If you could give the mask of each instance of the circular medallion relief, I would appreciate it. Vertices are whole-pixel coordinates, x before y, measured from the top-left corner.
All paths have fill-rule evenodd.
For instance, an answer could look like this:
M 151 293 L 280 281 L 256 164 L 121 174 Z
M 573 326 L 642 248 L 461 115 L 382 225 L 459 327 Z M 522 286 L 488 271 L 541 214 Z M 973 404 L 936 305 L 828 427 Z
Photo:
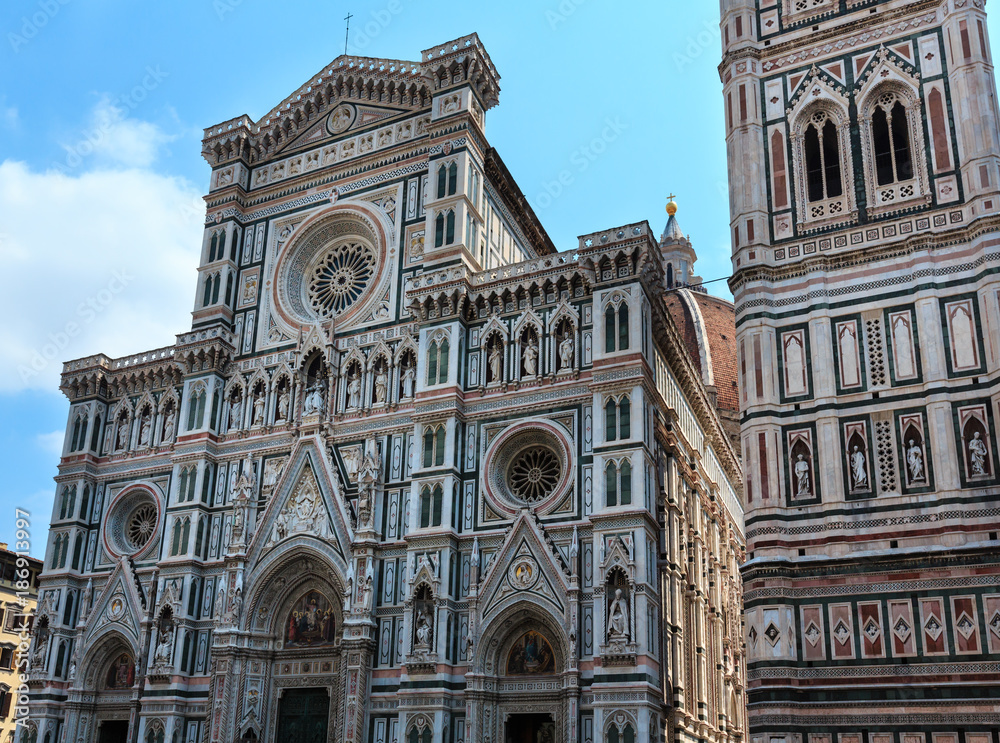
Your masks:
M 534 560 L 530 557 L 525 555 L 516 559 L 511 565 L 509 569 L 508 578 L 513 586 L 520 590 L 525 590 L 531 588 L 536 581 L 538 569 Z
M 331 114 L 328 123 L 329 129 L 331 133 L 338 134 L 347 130 L 352 124 L 355 117 L 355 111 L 352 106 L 345 104 L 340 104 Z

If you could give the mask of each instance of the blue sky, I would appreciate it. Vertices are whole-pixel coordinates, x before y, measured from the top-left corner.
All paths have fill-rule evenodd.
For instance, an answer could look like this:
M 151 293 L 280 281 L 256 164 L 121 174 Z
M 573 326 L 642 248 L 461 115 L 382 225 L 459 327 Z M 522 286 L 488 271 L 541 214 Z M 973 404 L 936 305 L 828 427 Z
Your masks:
M 559 248 L 569 249 L 580 234 L 644 219 L 661 231 L 667 193 L 678 193 L 679 219 L 699 252 L 698 273 L 709 280 L 730 274 L 725 154 L 719 64 L 718 2 L 632 2 L 626 12 L 612 0 L 508 0 L 502 3 L 448 3 L 426 0 L 178 0 L 136 3 L 123 0 L 8 0 L 0 5 L 0 305 L 8 317 L 0 341 L 0 541 L 12 541 L 14 506 L 31 510 L 34 533 L 32 553 L 42 555 L 67 407 L 57 388 L 61 362 L 102 351 L 114 357 L 165 346 L 189 326 L 208 168 L 199 153 L 202 129 L 246 112 L 256 120 L 344 50 L 344 16 L 353 12 L 351 54 L 417 60 L 422 49 L 477 31 L 502 76 L 501 105 L 487 116 L 487 132 Z M 711 289 L 726 296 L 724 282 Z

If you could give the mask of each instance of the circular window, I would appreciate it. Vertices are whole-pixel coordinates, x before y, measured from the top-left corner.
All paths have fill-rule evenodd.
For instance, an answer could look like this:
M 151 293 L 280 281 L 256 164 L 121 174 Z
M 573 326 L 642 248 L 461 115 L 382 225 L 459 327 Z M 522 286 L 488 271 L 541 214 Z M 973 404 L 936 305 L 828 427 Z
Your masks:
M 277 313 L 282 320 L 293 326 L 336 318 L 342 323 L 350 324 L 353 318 L 376 308 L 367 306 L 380 289 L 384 292 L 388 279 L 388 269 L 393 253 L 380 223 L 365 213 L 367 207 L 360 205 L 332 207 L 291 234 L 280 253 L 274 271 L 272 286 Z
M 371 250 L 366 246 L 357 242 L 349 241 L 337 245 L 324 253 L 312 269 L 308 287 L 308 294 L 310 305 L 317 315 L 327 318 L 339 315 L 352 305 L 365 291 L 369 285 L 374 274 L 376 262 Z
M 117 496 L 109 507 L 104 534 L 105 545 L 115 557 L 127 555 L 134 556 L 148 548 L 156 535 L 159 521 L 159 510 L 156 496 L 144 486 L 130 487 Z
M 158 516 L 156 506 L 148 502 L 137 507 L 132 513 L 128 520 L 125 537 L 128 542 L 135 550 L 139 550 L 147 544 L 154 533 Z
M 572 486 L 570 455 L 570 448 L 565 435 L 559 428 L 545 421 L 531 420 L 510 426 L 496 437 L 486 452 L 484 467 L 488 473 L 487 491 L 493 504 L 501 510 L 511 515 L 526 506 L 536 509 L 555 506 Z
M 529 504 L 533 504 L 543 500 L 553 493 L 560 480 L 562 468 L 558 457 L 551 449 L 543 447 L 532 447 L 521 451 L 513 459 L 508 470 L 507 478 L 511 492 L 517 499 Z

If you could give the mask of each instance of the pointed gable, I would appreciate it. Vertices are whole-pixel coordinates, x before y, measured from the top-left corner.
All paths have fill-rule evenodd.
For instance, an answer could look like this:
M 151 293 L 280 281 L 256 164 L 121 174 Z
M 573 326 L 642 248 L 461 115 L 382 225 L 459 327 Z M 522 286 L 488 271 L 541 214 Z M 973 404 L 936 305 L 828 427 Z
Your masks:
M 344 545 L 350 542 L 350 530 L 339 475 L 334 472 L 312 438 L 300 442 L 274 487 L 271 499 L 259 520 L 248 550 L 250 563 L 255 564 L 274 548 L 286 542 L 300 541 L 304 538 L 316 538 L 331 546 L 340 559 L 344 560 L 345 550 Z
M 488 575 L 480 591 L 482 598 L 483 616 L 488 616 L 519 600 L 531 598 L 538 602 L 545 603 L 561 615 L 565 613 L 564 597 L 569 588 L 568 576 L 561 558 L 547 540 L 543 528 L 526 508 L 516 519 L 503 544 L 493 558 Z

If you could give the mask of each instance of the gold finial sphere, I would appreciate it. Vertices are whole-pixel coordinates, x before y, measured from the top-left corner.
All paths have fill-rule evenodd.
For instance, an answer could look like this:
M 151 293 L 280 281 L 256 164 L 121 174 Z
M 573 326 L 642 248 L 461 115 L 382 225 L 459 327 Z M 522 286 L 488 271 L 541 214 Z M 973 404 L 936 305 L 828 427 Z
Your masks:
M 673 196 L 671 196 L 666 206 L 666 211 L 669 216 L 673 217 L 677 212 L 678 208 Z

